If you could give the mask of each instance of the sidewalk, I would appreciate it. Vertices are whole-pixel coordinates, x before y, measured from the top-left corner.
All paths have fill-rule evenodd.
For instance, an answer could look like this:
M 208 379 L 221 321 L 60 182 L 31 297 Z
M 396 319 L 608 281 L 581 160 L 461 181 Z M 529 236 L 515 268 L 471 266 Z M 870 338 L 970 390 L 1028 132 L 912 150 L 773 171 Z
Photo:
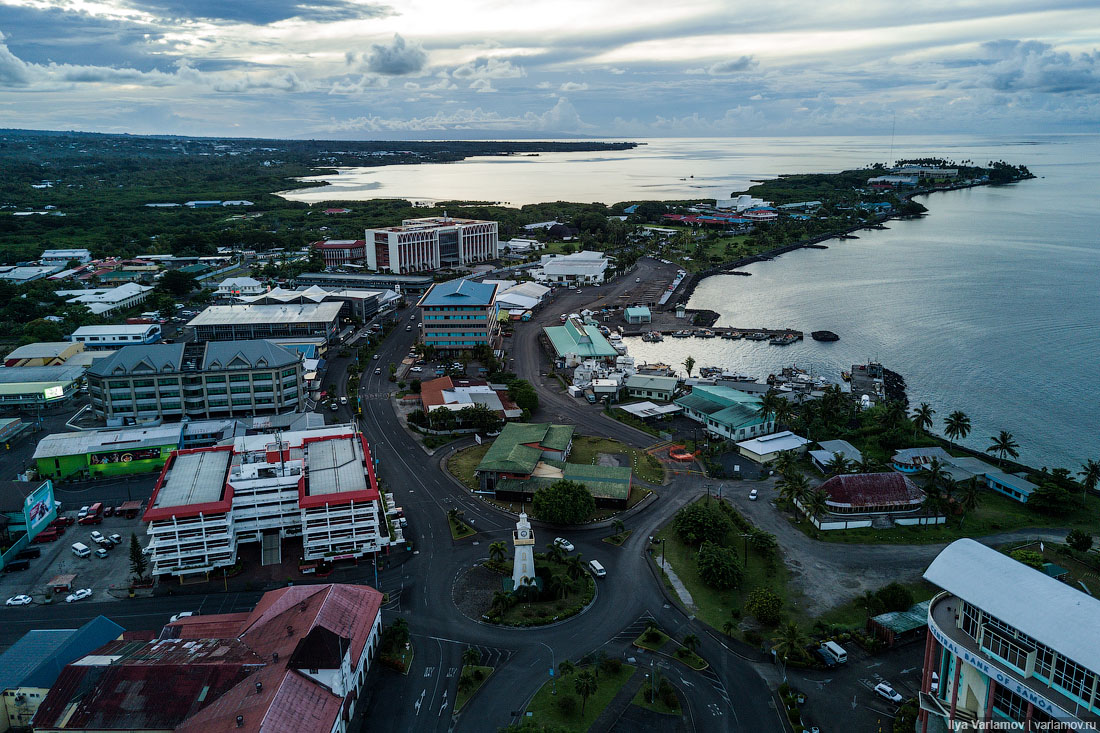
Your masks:
M 693 612 L 697 609 L 690 593 L 675 573 L 670 563 L 661 557 L 655 557 L 656 564 L 664 571 L 669 581 L 680 600 L 686 608 Z

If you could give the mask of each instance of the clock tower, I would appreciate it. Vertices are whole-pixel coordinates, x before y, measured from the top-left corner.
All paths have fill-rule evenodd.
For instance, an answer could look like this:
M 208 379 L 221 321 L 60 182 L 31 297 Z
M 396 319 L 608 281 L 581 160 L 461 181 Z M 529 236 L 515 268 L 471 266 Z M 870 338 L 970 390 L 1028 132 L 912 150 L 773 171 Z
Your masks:
M 526 584 L 533 584 L 535 580 L 534 553 L 534 539 L 532 529 L 525 513 L 521 513 L 513 534 L 513 539 L 515 547 L 515 554 L 513 572 L 513 588 L 517 589 Z

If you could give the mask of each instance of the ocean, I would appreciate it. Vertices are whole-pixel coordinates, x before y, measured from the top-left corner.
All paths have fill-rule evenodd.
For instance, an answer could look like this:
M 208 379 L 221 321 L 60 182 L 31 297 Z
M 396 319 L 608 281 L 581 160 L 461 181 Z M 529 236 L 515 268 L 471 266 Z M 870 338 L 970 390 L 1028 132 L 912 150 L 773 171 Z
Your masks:
M 636 150 L 611 153 L 558 153 L 522 158 L 471 159 L 460 163 L 359 169 L 338 176 L 339 185 L 288 196 L 302 200 L 360 199 L 399 196 L 421 201 L 462 199 L 524 203 L 559 200 L 604 202 L 725 197 L 757 180 L 785 173 L 830 171 L 904 157 L 937 156 L 980 163 L 998 159 L 1028 166 L 1038 178 L 1011 185 L 932 194 L 921 199 L 930 212 L 918 220 L 889 222 L 887 231 L 859 231 L 859 239 L 828 241 L 829 250 L 801 250 L 745 268 L 752 276 L 714 276 L 700 284 L 688 305 L 720 312 L 718 325 L 836 331 L 841 340 L 832 344 L 807 340 L 784 348 L 757 342 L 685 339 L 651 344 L 628 338 L 630 353 L 639 360 L 680 364 L 690 353 L 700 366 L 721 366 L 761 376 L 793 363 L 833 378 L 853 364 L 875 359 L 906 377 L 911 405 L 928 402 L 936 410 L 937 430 L 948 413 L 960 409 L 971 417 L 973 431 L 964 443 L 981 451 L 1000 430 L 1011 431 L 1020 445 L 1021 460 L 1036 466 L 1078 468 L 1085 459 L 1100 456 L 1100 215 L 1100 135 L 1053 135 L 1020 137 L 749 138 L 649 140 Z

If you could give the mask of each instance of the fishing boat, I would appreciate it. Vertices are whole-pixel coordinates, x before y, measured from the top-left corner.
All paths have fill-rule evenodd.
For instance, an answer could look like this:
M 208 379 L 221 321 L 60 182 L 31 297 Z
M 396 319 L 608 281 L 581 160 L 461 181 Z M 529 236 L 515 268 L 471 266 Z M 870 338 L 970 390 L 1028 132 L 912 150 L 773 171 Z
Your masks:
M 703 329 L 699 329 L 695 331 L 694 336 L 701 338 L 715 338 L 715 333 L 709 329 Z
M 692 336 L 691 331 L 687 330 L 678 330 L 671 335 L 675 338 L 686 338 Z
M 787 334 L 779 335 L 772 337 L 769 342 L 770 344 L 783 346 L 792 344 L 798 340 L 797 336 L 788 332 Z
M 663 335 L 658 331 L 651 331 L 643 334 L 642 339 L 645 342 L 659 342 L 663 341 Z

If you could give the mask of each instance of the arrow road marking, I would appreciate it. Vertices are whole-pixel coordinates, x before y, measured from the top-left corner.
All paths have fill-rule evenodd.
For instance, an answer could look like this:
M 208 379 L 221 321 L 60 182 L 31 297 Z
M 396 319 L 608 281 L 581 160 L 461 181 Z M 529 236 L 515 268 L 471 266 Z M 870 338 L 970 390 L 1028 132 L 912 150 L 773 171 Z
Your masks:
M 414 705 L 416 712 L 417 717 L 419 714 L 422 703 L 426 694 L 426 689 L 422 691 L 420 696 L 417 700 Z
M 438 713 L 437 717 L 442 715 L 442 713 L 446 708 L 448 703 L 447 698 L 447 693 L 445 690 L 442 703 Z

